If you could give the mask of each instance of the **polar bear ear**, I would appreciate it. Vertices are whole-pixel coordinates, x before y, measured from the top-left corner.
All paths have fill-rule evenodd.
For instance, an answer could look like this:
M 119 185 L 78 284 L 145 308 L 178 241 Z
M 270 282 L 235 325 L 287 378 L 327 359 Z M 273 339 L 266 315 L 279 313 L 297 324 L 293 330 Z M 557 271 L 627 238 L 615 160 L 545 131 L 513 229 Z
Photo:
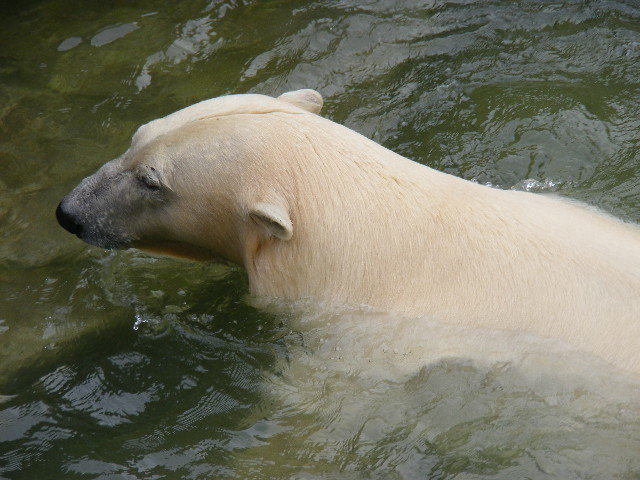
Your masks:
M 279 100 L 289 103 L 315 114 L 319 114 L 323 105 L 323 99 L 320 93 L 311 89 L 303 89 L 294 91 L 287 92 L 279 96 L 278 99 Z
M 256 203 L 250 211 L 250 217 L 266 232 L 267 236 L 272 236 L 284 240 L 289 240 L 293 235 L 293 226 L 290 217 L 284 208 L 280 205 L 272 203 Z

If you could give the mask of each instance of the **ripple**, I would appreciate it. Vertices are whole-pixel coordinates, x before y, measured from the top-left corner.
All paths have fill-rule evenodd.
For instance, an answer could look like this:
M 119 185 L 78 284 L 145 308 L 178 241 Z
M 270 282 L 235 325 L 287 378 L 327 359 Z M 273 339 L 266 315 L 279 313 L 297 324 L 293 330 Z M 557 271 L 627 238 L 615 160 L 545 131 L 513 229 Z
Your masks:
M 64 410 L 72 410 L 77 413 L 85 413 L 91 416 L 98 424 L 112 427 L 124 423 L 130 423 L 130 417 L 135 417 L 144 411 L 148 403 L 155 399 L 155 388 L 144 391 L 129 392 L 111 388 L 102 370 L 98 370 L 86 378 L 80 383 L 70 387 L 61 395 L 65 403 Z
M 83 40 L 82 37 L 76 37 L 70 37 L 62 41 L 57 48 L 58 50 L 62 52 L 70 50 L 75 47 L 82 43 Z
M 113 25 L 101 30 L 92 37 L 90 41 L 91 45 L 95 47 L 100 47 L 115 41 L 136 30 L 140 27 L 136 22 L 129 23 Z
M 227 93 L 255 92 L 276 95 L 289 88 L 318 88 L 325 97 L 325 115 L 415 160 L 459 176 L 501 188 L 555 192 L 591 203 L 632 221 L 640 221 L 640 95 L 640 8 L 633 2 L 601 0 L 590 2 L 356 0 L 313 2 L 190 1 L 154 7 L 134 1 L 120 8 L 105 1 L 83 10 L 65 0 L 46 0 L 0 18 L 0 39 L 10 48 L 0 53 L 0 286 L 6 307 L 0 320 L 0 342 L 3 394 L 0 398 L 0 475 L 29 477 L 166 478 L 525 478 L 637 478 L 640 466 L 638 386 L 596 365 L 584 374 L 588 361 L 555 351 L 549 358 L 539 353 L 494 360 L 492 348 L 483 352 L 488 362 L 476 364 L 446 341 L 444 358 L 431 358 L 419 372 L 375 375 L 368 365 L 348 363 L 360 346 L 354 341 L 320 360 L 312 354 L 312 338 L 293 334 L 279 323 L 290 321 L 252 310 L 242 299 L 247 287 L 241 272 L 122 252 L 107 255 L 68 239 L 55 223 L 52 208 L 72 184 L 125 149 L 136 126 L 201 99 Z M 387 339 L 378 339 L 389 355 L 395 354 Z

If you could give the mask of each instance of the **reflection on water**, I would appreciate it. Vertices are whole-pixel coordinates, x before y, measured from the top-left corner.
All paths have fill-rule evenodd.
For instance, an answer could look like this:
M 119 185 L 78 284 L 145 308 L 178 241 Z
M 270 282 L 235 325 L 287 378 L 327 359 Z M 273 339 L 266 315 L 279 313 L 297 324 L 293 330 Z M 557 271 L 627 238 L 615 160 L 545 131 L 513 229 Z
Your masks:
M 639 143 L 640 9 L 631 1 L 562 2 L 270 1 L 141 0 L 125 3 L 34 0 L 0 7 L 0 316 L 0 478 L 467 478 L 637 478 L 640 474 L 640 411 L 638 382 L 581 357 L 557 352 L 507 357 L 495 353 L 510 342 L 464 352 L 459 336 L 435 332 L 441 343 L 424 345 L 429 364 L 399 371 L 356 354 L 367 317 L 354 324 L 352 315 L 330 319 L 343 330 L 317 326 L 301 335 L 291 316 L 269 313 L 247 305 L 245 280 L 240 270 L 153 258 L 134 252 L 106 253 L 77 242 L 56 225 L 53 214 L 56 203 L 78 180 L 125 149 L 136 126 L 199 100 L 227 93 L 256 92 L 274 95 L 293 88 L 312 87 L 324 93 L 328 116 L 413 159 L 463 177 L 499 187 L 555 192 L 584 200 L 633 221 L 640 221 Z M 403 355 L 380 343 L 385 355 Z M 389 329 L 389 342 L 403 330 Z

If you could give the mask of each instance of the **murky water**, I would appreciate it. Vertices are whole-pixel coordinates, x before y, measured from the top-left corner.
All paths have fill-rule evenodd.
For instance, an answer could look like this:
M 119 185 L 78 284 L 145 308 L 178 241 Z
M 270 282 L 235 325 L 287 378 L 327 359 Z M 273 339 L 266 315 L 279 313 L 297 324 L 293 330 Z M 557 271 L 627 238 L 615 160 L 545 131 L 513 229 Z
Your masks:
M 416 369 L 394 370 L 384 358 L 370 365 L 360 353 L 356 326 L 348 346 L 316 323 L 300 336 L 299 319 L 254 308 L 246 300 L 246 283 L 241 270 L 150 257 L 137 252 L 106 253 L 77 241 L 57 226 L 52 212 L 60 198 L 83 177 L 125 149 L 137 125 L 202 99 L 227 93 L 258 92 L 272 95 L 307 86 L 324 93 L 325 114 L 410 158 L 463 177 L 503 188 L 550 190 L 591 203 L 631 221 L 640 221 L 640 8 L 634 1 L 448 1 L 281 1 L 241 2 L 144 0 L 132 2 L 34 0 L 0 8 L 0 479 L 403 478 L 512 479 L 517 478 L 640 478 L 640 381 L 609 369 L 595 360 L 554 350 L 533 354 L 519 344 L 493 339 L 491 353 L 446 349 L 465 332 L 435 332 L 429 363 Z M 367 316 L 347 314 L 329 319 L 335 325 L 362 325 Z M 376 351 L 393 356 L 392 330 Z

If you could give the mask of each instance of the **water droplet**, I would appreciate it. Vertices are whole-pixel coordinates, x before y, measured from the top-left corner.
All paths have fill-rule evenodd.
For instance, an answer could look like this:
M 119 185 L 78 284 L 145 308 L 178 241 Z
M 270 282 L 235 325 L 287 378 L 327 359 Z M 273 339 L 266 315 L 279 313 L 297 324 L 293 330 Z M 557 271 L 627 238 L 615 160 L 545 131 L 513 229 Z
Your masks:
M 134 331 L 138 331 L 138 330 L 142 324 L 147 323 L 147 320 L 143 318 L 141 314 L 137 313 L 135 315 L 135 319 L 136 319 L 133 325 L 133 329 Z

